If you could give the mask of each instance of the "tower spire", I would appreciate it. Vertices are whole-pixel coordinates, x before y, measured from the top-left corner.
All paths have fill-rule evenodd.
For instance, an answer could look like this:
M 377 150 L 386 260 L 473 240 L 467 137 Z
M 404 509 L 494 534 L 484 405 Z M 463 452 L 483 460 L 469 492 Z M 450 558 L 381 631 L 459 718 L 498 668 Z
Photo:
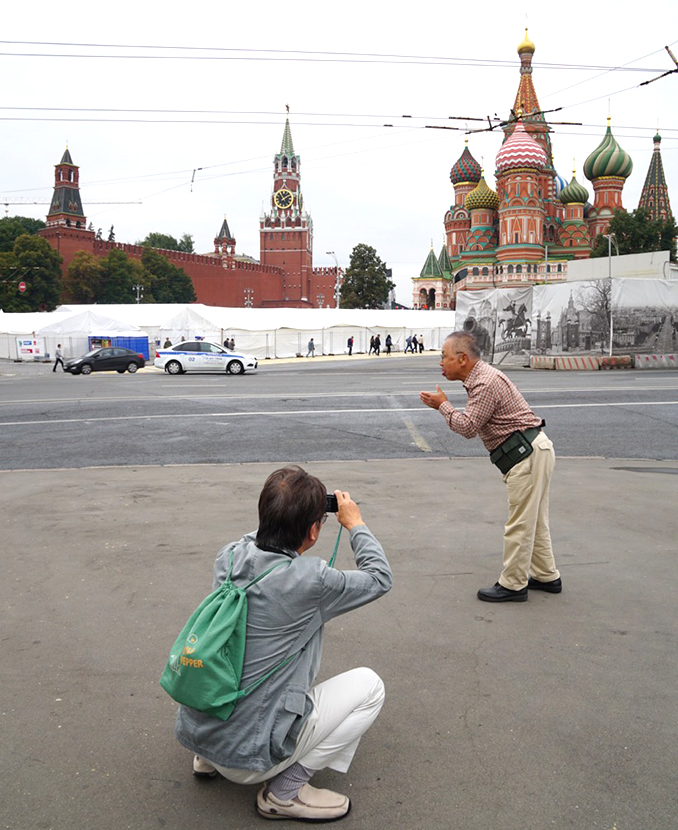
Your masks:
M 280 154 L 284 154 L 290 157 L 295 155 L 289 120 L 289 105 L 286 105 L 287 109 L 287 116 L 281 145 Z
M 666 220 L 672 218 L 672 213 L 660 149 L 661 137 L 658 131 L 653 138 L 654 149 L 639 202 L 638 207 L 646 210 L 652 220 Z

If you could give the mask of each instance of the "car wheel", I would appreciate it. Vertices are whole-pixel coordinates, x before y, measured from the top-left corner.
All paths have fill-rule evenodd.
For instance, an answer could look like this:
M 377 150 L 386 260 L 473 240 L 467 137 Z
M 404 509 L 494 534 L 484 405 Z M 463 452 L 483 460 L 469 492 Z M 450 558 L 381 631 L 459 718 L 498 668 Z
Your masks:
M 80 374 L 88 375 L 93 372 L 92 371 L 92 366 L 88 364 L 83 364 L 80 370 Z
M 242 374 L 244 371 L 244 366 L 240 361 L 234 360 L 229 362 L 226 370 L 229 374 L 236 375 Z
M 170 360 L 166 365 L 165 369 L 169 374 L 174 375 L 182 374 L 183 370 L 181 364 L 175 360 Z
M 130 373 L 135 373 L 139 367 L 136 363 L 132 362 L 131 361 L 127 367 L 127 371 Z

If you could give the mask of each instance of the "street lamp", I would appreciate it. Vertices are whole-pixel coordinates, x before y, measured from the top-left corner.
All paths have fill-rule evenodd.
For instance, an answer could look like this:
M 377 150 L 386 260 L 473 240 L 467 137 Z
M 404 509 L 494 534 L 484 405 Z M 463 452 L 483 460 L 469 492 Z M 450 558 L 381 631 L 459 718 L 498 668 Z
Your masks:
M 335 262 L 335 285 L 334 289 L 335 307 L 338 308 L 340 307 L 340 294 L 341 288 L 340 279 L 340 275 L 337 256 L 334 251 L 327 251 L 326 254 L 332 256 Z
M 619 250 L 615 234 L 613 233 L 603 234 L 608 240 L 608 261 L 609 307 L 610 322 L 609 327 L 609 335 L 610 339 L 609 348 L 609 356 L 611 357 L 613 353 L 613 320 L 612 297 L 612 242 L 614 238 L 615 249 L 619 257 Z
M 145 287 L 141 284 L 134 284 L 131 289 L 136 292 L 136 303 L 139 304 L 144 295 L 143 292 Z

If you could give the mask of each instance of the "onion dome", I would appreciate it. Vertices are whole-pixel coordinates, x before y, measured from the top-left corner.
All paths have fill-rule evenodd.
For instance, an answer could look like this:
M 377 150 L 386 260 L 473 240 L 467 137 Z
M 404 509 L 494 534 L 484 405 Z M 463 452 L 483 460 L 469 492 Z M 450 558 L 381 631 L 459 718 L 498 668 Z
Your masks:
M 555 190 L 555 194 L 556 198 L 559 198 L 560 194 L 564 188 L 568 186 L 568 182 L 556 172 L 554 178 Z
M 585 204 L 588 199 L 588 192 L 584 186 L 577 182 L 574 170 L 571 182 L 560 192 L 559 197 L 560 201 L 564 204 L 571 203 L 578 203 Z
M 653 142 L 657 143 L 661 143 L 661 135 L 657 132 L 654 137 L 653 140 Z
M 490 189 L 486 183 L 482 174 L 480 181 L 476 188 L 467 195 L 465 201 L 465 206 L 468 211 L 476 209 L 482 209 L 497 210 L 499 205 L 499 198 L 496 192 Z
M 622 149 L 613 136 L 610 127 L 610 118 L 608 117 L 607 129 L 604 137 L 600 144 L 588 157 L 584 165 L 584 174 L 591 181 L 603 177 L 617 177 L 626 179 L 630 176 L 633 168 L 633 163 L 629 155 Z
M 476 183 L 480 180 L 482 173 L 480 165 L 471 154 L 468 148 L 468 140 L 461 156 L 453 166 L 450 173 L 450 181 L 455 185 L 465 182 L 471 182 Z
M 525 167 L 543 169 L 547 163 L 546 155 L 542 146 L 527 133 L 521 120 L 519 120 L 512 134 L 503 144 L 496 157 L 496 167 L 499 174 L 514 168 Z
M 525 37 L 519 45 L 517 51 L 519 55 L 525 52 L 534 53 L 536 49 L 535 45 L 529 38 L 527 33 L 529 29 L 525 28 Z

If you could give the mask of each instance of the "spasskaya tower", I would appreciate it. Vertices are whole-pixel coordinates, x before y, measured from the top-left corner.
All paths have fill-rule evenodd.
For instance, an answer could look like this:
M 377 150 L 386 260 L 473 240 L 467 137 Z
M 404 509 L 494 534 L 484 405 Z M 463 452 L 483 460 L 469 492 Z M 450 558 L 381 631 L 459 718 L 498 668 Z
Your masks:
M 282 303 L 276 305 L 293 304 L 298 307 L 302 304 L 311 307 L 315 305 L 312 293 L 314 289 L 312 256 L 313 238 L 313 225 L 311 217 L 304 209 L 300 183 L 300 157 L 295 154 L 288 116 L 286 120 L 280 151 L 274 158 L 273 187 L 269 212 L 263 212 L 260 218 L 260 261 L 263 266 L 276 266 L 284 271 Z

